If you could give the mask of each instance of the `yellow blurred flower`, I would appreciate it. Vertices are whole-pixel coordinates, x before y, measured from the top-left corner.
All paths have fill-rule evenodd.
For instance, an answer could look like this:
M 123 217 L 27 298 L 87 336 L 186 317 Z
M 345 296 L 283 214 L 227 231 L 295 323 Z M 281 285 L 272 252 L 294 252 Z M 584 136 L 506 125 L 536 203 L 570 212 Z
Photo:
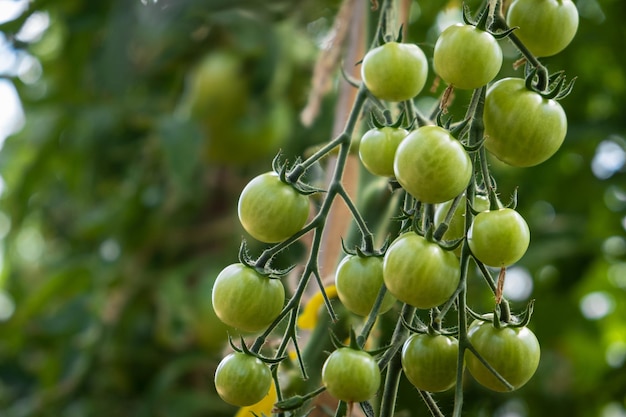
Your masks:
M 277 395 L 276 388 L 273 382 L 268 393 L 262 400 L 255 404 L 248 406 L 240 408 L 234 417 L 253 417 L 255 414 L 260 417 L 263 416 L 271 416 L 273 407 L 277 400 Z
M 301 314 L 298 318 L 297 325 L 302 329 L 311 330 L 315 328 L 318 320 L 319 309 L 324 303 L 324 299 L 321 291 L 317 291 L 310 299 L 305 306 Z M 337 297 L 336 285 L 332 285 L 325 287 L 325 291 L 328 298 L 332 298 Z

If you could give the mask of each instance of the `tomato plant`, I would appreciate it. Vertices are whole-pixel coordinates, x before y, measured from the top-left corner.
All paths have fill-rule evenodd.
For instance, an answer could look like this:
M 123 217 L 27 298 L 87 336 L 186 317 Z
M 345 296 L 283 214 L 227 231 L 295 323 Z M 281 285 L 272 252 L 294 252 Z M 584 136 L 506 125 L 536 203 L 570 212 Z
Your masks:
M 269 392 L 272 381 L 272 376 L 269 367 L 259 359 L 252 355 L 241 352 L 233 352 L 226 356 L 219 364 L 215 373 L 214 381 L 217 392 L 224 401 L 236 406 L 245 406 L 257 403 L 265 397 Z
M 508 208 L 497 210 L 490 210 L 479 213 L 474 219 L 468 232 L 468 243 L 472 252 L 480 261 L 489 266 L 496 267 L 506 267 L 518 261 L 525 254 L 530 242 L 530 230 L 524 218 L 515 210 Z
M 362 162 L 366 169 L 375 175 L 391 177 L 394 176 L 393 164 L 396 151 L 400 143 L 409 133 L 403 128 L 386 127 L 374 128 L 367 131 L 363 136 L 359 145 L 359 155 Z
M 469 183 L 472 172 L 472 163 L 462 144 L 457 140 L 445 129 L 438 126 L 423 126 L 413 131 L 402 141 L 398 147 L 394 161 L 394 170 L 396 178 L 402 187 L 417 199 L 425 203 L 441 203 L 451 199 L 463 192 Z
M 572 40 L 577 32 L 579 21 L 578 11 L 575 4 L 570 0 L 515 0 L 510 5 L 507 13 L 506 20 L 509 26 L 519 28 L 515 33 L 529 50 L 534 54 L 541 57 L 551 56 L 563 51 Z
M 450 241 L 454 241 L 465 237 L 465 231 L 466 209 L 465 198 L 457 206 L 448 225 L 448 228 L 441 238 Z M 453 200 L 450 200 L 437 206 L 434 217 L 434 222 L 437 227 L 442 223 L 443 223 L 447 215 L 453 204 Z M 473 200 L 472 208 L 479 212 L 488 210 L 490 205 L 487 196 L 476 195 Z M 454 253 L 459 257 L 461 253 L 461 248 L 460 246 L 455 249 Z
M 370 256 L 348 255 L 342 259 L 337 268 L 335 276 L 335 280 L 338 296 L 341 301 L 349 311 L 362 316 L 367 316 L 370 312 L 381 288 L 383 284 L 383 276 L 382 257 Z M 384 297 L 378 313 L 380 314 L 384 313 L 392 307 L 396 300 L 391 294 L 387 292 Z
M 560 147 L 564 140 L 567 129 L 567 121 L 565 113 L 560 104 L 553 99 L 546 99 L 537 92 L 528 89 L 524 79 L 516 78 L 506 78 L 496 82 L 488 89 L 485 101 L 484 111 L 485 145 L 488 151 L 507 164 L 518 167 L 529 167 L 542 163 L 551 157 Z
M 428 71 L 428 63 L 425 54 L 417 45 L 394 42 L 388 42 L 369 51 L 362 60 L 361 73 L 363 81 L 372 94 L 382 100 L 394 101 L 396 102 L 411 99 L 419 94 L 426 82 Z
M 438 244 L 429 241 L 414 232 L 408 232 L 396 238 L 387 250 L 383 264 L 383 278 L 388 290 L 398 299 L 413 306 L 424 309 L 438 306 L 450 298 L 458 286 L 460 277 L 459 262 L 454 254 L 441 248 Z
M 458 341 L 452 337 L 439 334 L 412 334 L 403 345 L 401 358 L 403 371 L 411 383 L 417 388 L 424 391 L 437 392 L 445 391 L 455 385 L 457 376 Z
M 493 35 L 472 25 L 456 24 L 448 27 L 441 33 L 436 42 L 434 50 L 433 61 L 435 72 L 447 83 L 459 89 L 474 89 L 487 84 L 499 73 L 502 63 L 502 50 Z
M 537 339 L 533 332 L 526 327 L 513 327 L 509 326 L 495 327 L 491 321 L 475 320 L 468 329 L 468 339 L 479 355 L 516 390 L 526 384 L 534 374 L 539 364 L 540 356 L 540 347 Z M 472 376 L 482 385 L 494 391 L 509 391 L 505 385 L 470 351 L 466 351 L 466 364 Z
M 238 204 L 238 213 L 242 226 L 254 238 L 267 243 L 279 242 L 288 238 L 302 229 L 308 217 L 309 211 L 309 201 L 307 196 L 300 193 L 293 187 L 280 179 L 279 175 L 273 172 L 269 172 L 256 177 L 246 185 L 241 194 Z
M 325 362 L 322 368 L 322 380 L 325 387 L 332 396 L 340 400 L 347 402 L 360 402 L 365 401 L 373 397 L 379 389 L 381 380 L 379 367 L 374 358 L 366 352 L 346 347 L 342 347 L 332 352 Z
M 222 270 L 215 281 L 212 292 L 212 301 L 215 312 L 221 321 L 231 326 L 245 331 L 256 332 L 264 329 L 277 318 L 283 307 L 285 296 L 283 284 L 279 279 L 273 279 L 262 275 L 252 268 L 240 263 L 234 263 Z

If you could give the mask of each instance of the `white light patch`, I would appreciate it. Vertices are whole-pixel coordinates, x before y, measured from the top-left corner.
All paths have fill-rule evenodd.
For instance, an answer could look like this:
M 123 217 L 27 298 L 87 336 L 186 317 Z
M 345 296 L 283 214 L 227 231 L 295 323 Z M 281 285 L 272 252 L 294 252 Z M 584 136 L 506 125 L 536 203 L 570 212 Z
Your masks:
M 523 301 L 529 298 L 533 289 L 533 280 L 529 271 L 525 268 L 519 266 L 515 266 L 507 269 L 503 292 L 505 297 L 513 301 Z
M 613 311 L 614 305 L 614 299 L 608 294 L 602 291 L 598 291 L 587 294 L 580 300 L 580 309 L 582 313 L 587 319 L 596 320 L 603 318 Z

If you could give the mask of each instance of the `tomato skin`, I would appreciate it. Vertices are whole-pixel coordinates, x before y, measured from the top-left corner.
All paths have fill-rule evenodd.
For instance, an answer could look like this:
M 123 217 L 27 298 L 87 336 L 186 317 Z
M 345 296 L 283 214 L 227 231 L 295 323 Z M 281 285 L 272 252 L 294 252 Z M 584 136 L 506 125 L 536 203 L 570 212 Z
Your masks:
M 514 33 L 533 54 L 539 57 L 545 57 L 555 55 L 567 47 L 576 34 L 579 22 L 578 10 L 572 0 L 515 0 L 510 6 L 507 12 L 507 24 L 511 27 L 520 27 Z
M 466 203 L 465 199 L 463 199 L 456 208 L 447 229 L 442 238 L 443 240 L 454 241 L 463 238 L 465 235 L 465 225 Z M 437 228 L 444 220 L 454 200 L 450 200 L 437 206 L 435 212 L 434 223 Z M 488 198 L 481 195 L 476 195 L 472 206 L 474 210 L 481 212 L 489 209 L 490 205 Z M 457 256 L 461 256 L 461 245 L 454 250 L 454 252 Z
M 238 213 L 241 224 L 248 233 L 257 240 L 268 243 L 281 242 L 301 230 L 305 224 L 309 214 L 309 200 L 307 196 L 299 193 L 291 186 L 281 181 L 278 175 L 274 171 L 259 175 L 251 180 L 242 191 L 238 204 Z
M 280 280 L 266 277 L 259 274 L 252 268 L 240 263 L 236 263 L 228 266 L 220 272 L 213 287 L 212 294 L 213 307 L 218 318 L 227 325 L 250 332 L 257 332 L 263 330 L 277 318 L 283 308 L 285 296 L 284 286 Z
M 381 380 L 380 371 L 376 361 L 371 355 L 366 352 L 346 347 L 342 347 L 334 351 L 326 360 L 322 368 L 322 380 L 325 387 L 332 396 L 340 400 L 347 402 L 360 402 L 365 401 L 373 397 L 379 389 Z
M 383 262 L 383 278 L 389 292 L 401 301 L 421 309 L 428 309 L 442 304 L 452 296 L 460 281 L 460 266 L 458 258 L 451 252 L 445 250 L 435 243 L 428 241 L 414 232 L 407 232 L 395 239 L 387 250 Z
M 383 275 L 382 258 L 373 256 L 363 257 L 356 255 L 348 255 L 342 259 L 337 268 L 335 276 L 335 282 L 339 298 L 343 305 L 350 311 L 361 316 L 368 316 L 373 306 L 379 292 L 383 284 Z M 378 314 L 383 314 L 391 308 L 396 300 L 389 292 L 386 292 L 379 310 Z
M 360 142 L 359 149 L 359 155 L 362 162 L 366 169 L 373 174 L 379 176 L 390 177 L 394 176 L 393 164 L 396 151 L 402 140 L 408 135 L 408 131 L 402 128 L 384 127 L 382 128 L 376 128 L 368 130 L 363 136 Z
M 478 29 L 471 25 L 457 24 L 448 27 L 441 33 L 436 42 L 434 50 L 433 61 L 435 72 L 447 83 L 459 89 L 475 89 L 483 86 L 493 80 L 500 70 L 502 63 L 502 50 L 493 35 L 483 30 Z
M 402 187 L 417 199 L 425 203 L 441 203 L 452 199 L 464 191 L 469 183 L 473 169 L 470 158 L 460 142 L 455 139 L 446 129 L 436 126 L 423 126 L 410 133 L 399 145 L 394 161 L 394 170 L 396 178 Z
M 251 355 L 240 352 L 233 352 L 225 357 L 218 366 L 215 373 L 214 382 L 218 395 L 227 403 L 237 406 L 242 407 L 254 404 L 263 399 L 269 392 L 272 382 L 272 376 L 269 367 L 259 359 Z
M 404 343 L 401 355 L 403 371 L 411 383 L 418 389 L 431 392 L 444 392 L 456 384 L 458 352 L 458 342 L 455 338 L 443 335 L 413 334 Z
M 516 262 L 523 257 L 530 243 L 530 230 L 524 218 L 514 210 L 507 207 L 499 210 L 485 211 L 476 215 L 468 232 L 467 238 L 470 249 L 476 258 L 486 265 L 494 267 L 506 267 Z
M 503 377 L 517 390 L 530 380 L 538 366 L 540 358 L 540 345 L 534 333 L 526 327 L 517 328 L 509 327 L 495 328 L 490 321 L 475 320 L 468 329 L 468 339 L 477 352 Z M 482 385 L 492 390 L 500 392 L 508 391 L 505 385 L 496 378 L 468 348 L 465 354 L 466 365 L 472 376 Z
M 362 79 L 369 91 L 376 97 L 382 100 L 398 102 L 411 99 L 419 94 L 425 85 L 428 73 L 428 63 L 424 52 L 415 44 L 388 42 L 367 52 L 362 62 L 361 71 Z
M 498 81 L 489 87 L 486 95 L 483 118 L 485 130 L 485 146 L 488 151 L 507 164 L 517 167 L 528 167 L 537 165 L 547 160 L 559 149 L 565 138 L 567 129 L 567 120 L 565 112 L 559 103 L 552 99 L 545 99 L 535 92 L 527 89 L 523 79 L 515 78 L 506 78 Z

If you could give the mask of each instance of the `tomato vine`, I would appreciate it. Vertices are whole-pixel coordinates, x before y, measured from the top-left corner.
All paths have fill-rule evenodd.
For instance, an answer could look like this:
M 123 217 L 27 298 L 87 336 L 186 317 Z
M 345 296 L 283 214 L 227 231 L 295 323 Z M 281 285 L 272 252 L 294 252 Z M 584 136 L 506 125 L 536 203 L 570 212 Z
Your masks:
M 533 303 L 518 316 L 512 313 L 502 290 L 508 266 L 523 257 L 530 239 L 528 227 L 515 208 L 517 193 L 507 208 L 501 202 L 489 162 L 492 155 L 516 166 L 537 165 L 554 154 L 563 140 L 545 134 L 555 129 L 550 123 L 518 125 L 504 115 L 522 109 L 545 121 L 545 108 L 570 92 L 574 83 L 566 83 L 564 73 L 550 74 L 508 25 L 499 0 L 486 2 L 474 23 L 465 9 L 464 23 L 442 33 L 435 50 L 435 70 L 446 67 L 446 74 L 439 74 L 449 85 L 430 116 L 423 115 L 412 101 L 425 85 L 426 56 L 417 45 L 401 43 L 401 36 L 392 36 L 395 1 L 386 0 L 379 6 L 379 23 L 371 45 L 362 62 L 363 82 L 347 80 L 359 89 L 342 132 L 305 159 L 289 163 L 279 154 L 274 162 L 274 173 L 264 174 L 270 185 L 254 180 L 243 190 L 240 206 L 241 221 L 252 236 L 273 244 L 252 260 L 243 242 L 239 268 L 263 279 L 280 279 L 292 270 L 278 270 L 271 264 L 276 255 L 312 232 L 309 251 L 295 288 L 280 312 L 268 315 L 272 323 L 262 328 L 250 347 L 241 341 L 242 358 L 269 367 L 278 394 L 274 412 L 281 417 L 307 415 L 310 402 L 326 389 L 339 400 L 335 416 L 349 414 L 356 402 L 367 416 L 392 417 L 402 372 L 406 373 L 433 416 L 444 416 L 432 393 L 454 388 L 453 417 L 462 416 L 464 364 L 478 382 L 495 391 L 511 391 L 524 385 L 533 375 L 539 361 L 539 345 L 528 327 Z M 324 363 L 320 386 L 284 397 L 282 373 L 292 352 L 302 379 L 308 380 L 310 363 L 303 352 L 316 348 L 317 339 L 310 340 L 302 350 L 298 320 L 307 287 L 314 277 L 332 323 L 341 320 L 328 294 L 319 266 L 323 235 L 332 204 L 338 198 L 344 202 L 360 234 L 360 243 L 355 249 L 343 248 L 355 262 L 375 261 L 368 267 L 355 264 L 348 272 L 342 260 L 336 291 L 348 309 L 365 316 L 358 333 L 350 331 L 350 347 L 338 346 Z M 387 241 L 377 249 L 373 230 L 343 185 L 343 175 L 362 116 L 369 114 L 375 125 L 373 134 L 383 134 L 373 145 L 367 136 L 360 156 L 368 170 L 387 178 L 392 193 L 402 197 L 388 201 L 399 227 L 388 232 Z M 502 80 L 489 84 L 501 66 L 501 52 L 495 38 L 509 38 L 524 57 L 527 69 L 522 80 L 495 101 L 491 99 Z M 467 306 L 469 265 L 474 264 L 495 298 L 491 315 L 476 314 Z M 391 295 L 405 304 L 394 311 L 398 318 L 388 341 L 374 343 L 372 333 L 378 318 L 394 301 Z M 474 89 L 463 120 L 444 120 L 455 87 Z M 325 190 L 310 184 L 309 171 L 331 153 L 337 153 L 329 167 L 333 176 Z M 308 210 L 293 202 L 317 193 L 319 205 L 307 221 Z M 493 67 L 483 74 L 479 68 L 463 73 L 467 62 L 479 62 L 485 53 Z M 236 310 L 237 303 L 255 307 L 268 301 L 231 298 L 228 308 Z M 377 151 L 385 158 L 380 169 L 371 167 Z M 455 307 L 455 327 L 443 326 Z M 279 334 L 278 346 L 267 347 L 268 337 Z M 430 311 L 429 323 L 423 323 L 417 311 Z M 515 159 L 526 148 L 531 162 Z M 218 393 L 225 392 L 221 377 L 216 379 Z M 269 320 L 260 313 L 243 320 Z M 401 133 L 389 144 L 385 133 Z M 535 140 L 540 136 L 552 142 L 546 145 Z M 455 233 L 445 237 L 454 220 Z M 373 280 L 359 286 L 355 280 Z M 261 355 L 262 349 L 271 353 L 270 357 Z M 531 156 L 534 148 L 541 155 Z

